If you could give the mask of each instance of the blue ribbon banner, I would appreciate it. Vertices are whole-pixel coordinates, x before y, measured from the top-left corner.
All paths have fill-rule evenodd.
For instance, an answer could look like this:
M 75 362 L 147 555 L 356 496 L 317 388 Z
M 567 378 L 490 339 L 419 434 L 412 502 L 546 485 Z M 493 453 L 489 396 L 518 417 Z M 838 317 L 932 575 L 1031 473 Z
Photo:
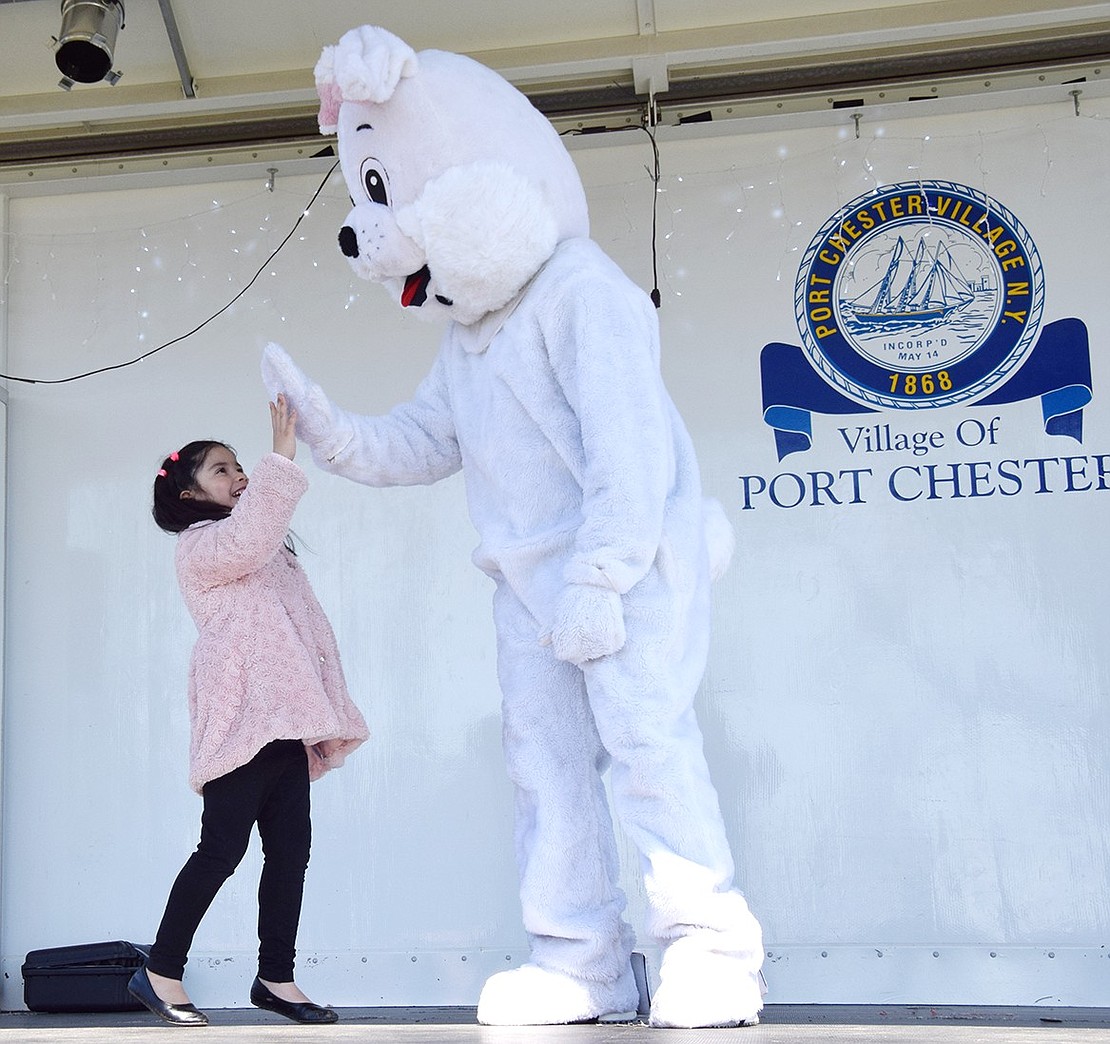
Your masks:
M 1093 400 L 1088 335 L 1084 322 L 1074 317 L 1046 324 L 1024 364 L 995 392 L 977 401 L 974 406 L 995 406 L 1040 397 L 1045 432 L 1050 435 L 1065 435 L 1082 442 L 1082 410 Z M 814 370 L 802 348 L 782 343 L 768 343 L 762 350 L 760 360 L 764 421 L 773 428 L 779 461 L 790 454 L 812 448 L 812 415 L 872 414 L 878 411 L 863 405 L 835 390 Z

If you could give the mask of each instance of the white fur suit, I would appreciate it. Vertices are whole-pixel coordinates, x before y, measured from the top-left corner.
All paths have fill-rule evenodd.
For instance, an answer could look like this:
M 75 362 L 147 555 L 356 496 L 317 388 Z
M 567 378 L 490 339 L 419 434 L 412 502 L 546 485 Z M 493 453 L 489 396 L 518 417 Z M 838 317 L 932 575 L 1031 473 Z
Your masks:
M 479 1002 L 478 1021 L 492 1025 L 564 1023 L 636 1010 L 637 992 L 629 961 L 634 935 L 623 919 L 617 852 L 600 773 L 609 766 L 616 814 L 642 856 L 651 934 L 665 949 L 650 1021 L 659 1026 L 737 1025 L 757 1021 L 762 945 L 760 927 L 732 883 L 734 869 L 692 706 L 704 669 L 709 635 L 711 550 L 723 569 L 732 537 L 719 505 L 703 500 L 693 446 L 661 380 L 657 318 L 648 299 L 589 238 L 584 198 L 573 164 L 549 123 L 497 74 L 458 55 L 413 51 L 382 29 L 362 27 L 325 52 L 317 69 L 322 129 L 338 127 L 341 164 L 355 203 L 339 242 L 359 275 L 384 283 L 407 308 L 449 319 L 439 356 L 411 401 L 378 418 L 342 411 L 273 344 L 267 349 L 263 371 L 271 392 L 285 391 L 299 413 L 299 432 L 322 468 L 372 486 L 430 483 L 462 469 L 470 513 L 481 540 L 473 559 L 493 580 L 506 764 L 516 792 L 515 842 L 531 961 L 487 980 Z

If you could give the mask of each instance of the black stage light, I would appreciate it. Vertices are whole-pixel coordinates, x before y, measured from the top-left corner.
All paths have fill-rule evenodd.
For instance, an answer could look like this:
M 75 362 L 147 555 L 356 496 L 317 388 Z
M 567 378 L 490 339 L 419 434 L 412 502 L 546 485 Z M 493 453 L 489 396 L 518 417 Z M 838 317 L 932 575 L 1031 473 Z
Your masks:
M 112 71 L 113 53 L 117 35 L 124 22 L 124 11 L 122 0 L 61 0 L 62 23 L 55 52 L 56 63 L 64 78 L 61 85 L 67 89 L 73 82 L 92 83 L 107 80 L 113 84 L 119 79 L 119 73 Z

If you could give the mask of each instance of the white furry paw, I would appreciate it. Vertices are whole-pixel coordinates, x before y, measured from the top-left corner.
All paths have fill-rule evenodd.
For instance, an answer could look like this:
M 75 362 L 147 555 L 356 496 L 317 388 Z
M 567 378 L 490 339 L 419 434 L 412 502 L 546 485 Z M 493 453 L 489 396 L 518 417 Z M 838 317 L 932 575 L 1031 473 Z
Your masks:
M 477 1017 L 479 1024 L 495 1026 L 554 1025 L 588 1021 L 608 1016 L 623 1015 L 633 1019 L 638 1005 L 638 993 L 631 969 L 615 983 L 599 983 L 589 982 L 531 964 L 525 964 L 518 968 L 493 975 L 485 982 L 478 1004 Z
M 541 637 L 541 642 L 549 643 L 558 659 L 580 666 L 587 662 L 619 651 L 625 643 L 626 633 L 621 598 L 615 591 L 587 584 L 569 584 L 561 596 L 550 632 Z
M 304 397 L 307 381 L 303 373 L 299 370 L 285 350 L 275 342 L 270 342 L 264 350 L 261 364 L 262 378 L 272 398 L 276 398 L 277 394 L 282 393 L 295 405 L 296 401 Z
M 653 1027 L 668 1028 L 697 1028 L 751 1026 L 757 1025 L 763 1004 L 759 972 L 750 970 L 750 963 L 725 954 L 706 952 L 697 953 L 688 952 L 680 954 L 665 954 L 660 971 L 660 984 L 652 1000 L 649 1024 Z
M 272 396 L 283 393 L 297 414 L 296 429 L 298 437 L 309 447 L 315 460 L 323 466 L 351 441 L 352 434 L 351 425 L 344 413 L 330 401 L 321 388 L 301 371 L 281 346 L 271 342 L 265 348 L 262 360 L 262 375 L 264 383 Z

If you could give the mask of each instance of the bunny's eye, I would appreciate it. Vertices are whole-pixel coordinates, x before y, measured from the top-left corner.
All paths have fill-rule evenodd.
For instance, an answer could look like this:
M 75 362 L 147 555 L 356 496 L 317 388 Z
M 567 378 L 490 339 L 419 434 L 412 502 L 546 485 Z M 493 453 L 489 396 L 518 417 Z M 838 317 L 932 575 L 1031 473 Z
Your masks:
M 388 205 L 388 196 L 385 181 L 379 170 L 373 167 L 369 167 L 364 170 L 363 181 L 367 195 L 371 202 L 383 205 Z

